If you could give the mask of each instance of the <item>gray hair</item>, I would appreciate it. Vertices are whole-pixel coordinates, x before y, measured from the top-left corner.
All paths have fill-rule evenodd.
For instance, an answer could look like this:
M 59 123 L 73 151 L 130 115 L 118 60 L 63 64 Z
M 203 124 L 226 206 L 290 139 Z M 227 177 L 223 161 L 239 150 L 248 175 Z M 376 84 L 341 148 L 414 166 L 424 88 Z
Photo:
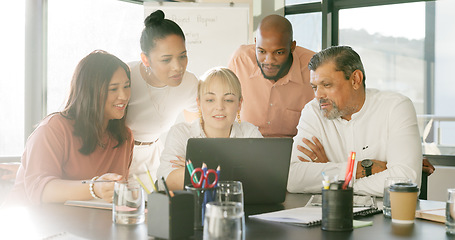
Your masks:
M 365 83 L 366 77 L 363 65 L 359 55 L 349 46 L 332 46 L 321 51 L 315 54 L 311 59 L 308 65 L 309 70 L 315 71 L 317 68 L 326 63 L 332 61 L 335 65 L 336 70 L 344 73 L 346 79 L 348 80 L 353 72 L 356 70 L 360 70 L 363 74 L 363 84 L 365 88 Z

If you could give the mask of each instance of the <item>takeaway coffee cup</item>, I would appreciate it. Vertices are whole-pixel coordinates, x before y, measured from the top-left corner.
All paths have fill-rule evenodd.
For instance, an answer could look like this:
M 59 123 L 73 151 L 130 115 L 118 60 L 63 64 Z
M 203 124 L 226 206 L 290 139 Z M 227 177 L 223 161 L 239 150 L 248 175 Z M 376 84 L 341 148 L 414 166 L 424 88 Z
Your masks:
M 417 200 L 419 189 L 415 183 L 396 183 L 391 185 L 389 190 L 390 192 L 390 198 L 392 221 L 394 223 L 406 224 L 410 224 L 414 223 Z

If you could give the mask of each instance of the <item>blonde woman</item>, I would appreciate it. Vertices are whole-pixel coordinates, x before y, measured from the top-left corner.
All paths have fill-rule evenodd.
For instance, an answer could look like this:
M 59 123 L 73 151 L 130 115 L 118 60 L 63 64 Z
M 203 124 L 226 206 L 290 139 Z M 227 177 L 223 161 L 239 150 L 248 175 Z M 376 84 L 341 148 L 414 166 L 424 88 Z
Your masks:
M 226 68 L 213 68 L 205 73 L 199 83 L 197 101 L 201 117 L 197 120 L 190 123 L 180 123 L 175 125 L 170 129 L 160 161 L 160 165 L 157 175 L 159 177 L 164 176 L 168 185 L 171 190 L 183 189 L 184 175 L 184 163 L 188 138 L 263 138 L 257 127 L 249 123 L 239 121 L 238 117 L 241 107 L 243 101 L 240 82 L 234 73 L 230 70 Z

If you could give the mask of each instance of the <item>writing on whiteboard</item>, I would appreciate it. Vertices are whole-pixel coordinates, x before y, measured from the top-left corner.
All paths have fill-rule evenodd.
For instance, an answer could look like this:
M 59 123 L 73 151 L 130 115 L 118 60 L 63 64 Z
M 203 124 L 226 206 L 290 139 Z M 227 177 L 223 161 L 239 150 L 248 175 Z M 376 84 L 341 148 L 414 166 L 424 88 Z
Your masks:
M 182 29 L 185 35 L 188 58 L 188 65 L 187 69 L 199 76 L 207 70 L 215 66 L 226 66 L 230 57 L 233 53 L 240 45 L 248 43 L 248 33 L 249 9 L 248 4 L 236 4 L 232 6 L 228 4 L 190 3 L 191 4 L 179 3 L 160 3 L 145 1 L 144 8 L 145 17 L 154 11 L 160 9 L 165 13 L 165 17 L 177 23 Z

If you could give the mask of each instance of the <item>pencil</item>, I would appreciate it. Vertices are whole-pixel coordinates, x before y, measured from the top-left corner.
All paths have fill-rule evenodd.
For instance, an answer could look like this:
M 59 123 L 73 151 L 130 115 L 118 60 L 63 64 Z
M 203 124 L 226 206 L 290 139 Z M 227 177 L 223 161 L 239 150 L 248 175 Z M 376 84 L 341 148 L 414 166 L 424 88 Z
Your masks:
M 161 179 L 163 183 L 165 190 L 165 191 L 169 197 L 173 197 L 174 195 L 174 193 L 168 189 L 166 182 L 163 176 L 162 175 Z
M 147 174 L 150 180 L 154 191 L 157 192 L 157 187 L 156 187 L 152 177 L 148 168 L 147 165 L 145 165 Z
M 190 159 L 189 158 L 187 166 L 189 173 L 190 177 L 191 176 L 194 170 L 194 167 Z M 198 178 L 196 174 L 194 175 L 193 176 L 193 180 L 194 182 L 198 182 Z
M 133 176 L 136 180 L 143 188 L 146 192 L 148 194 L 150 194 L 150 191 L 148 189 L 138 177 L 136 174 L 133 174 Z

